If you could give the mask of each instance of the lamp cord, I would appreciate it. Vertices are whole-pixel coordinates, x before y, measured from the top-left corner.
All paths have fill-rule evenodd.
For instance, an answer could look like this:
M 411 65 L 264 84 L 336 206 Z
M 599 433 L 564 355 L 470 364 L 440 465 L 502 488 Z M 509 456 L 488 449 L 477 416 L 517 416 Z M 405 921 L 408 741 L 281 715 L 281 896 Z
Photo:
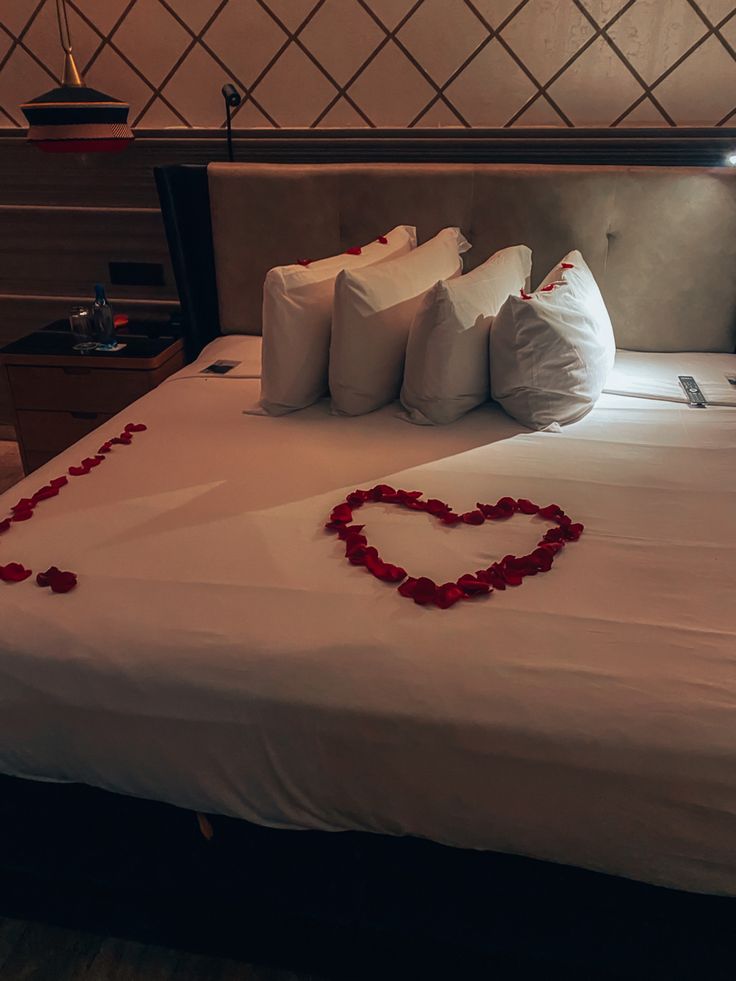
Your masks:
M 68 21 L 67 8 L 66 10 L 65 0 L 56 0 L 57 14 L 61 44 L 63 49 L 66 53 L 71 53 L 72 49 L 71 39 Z

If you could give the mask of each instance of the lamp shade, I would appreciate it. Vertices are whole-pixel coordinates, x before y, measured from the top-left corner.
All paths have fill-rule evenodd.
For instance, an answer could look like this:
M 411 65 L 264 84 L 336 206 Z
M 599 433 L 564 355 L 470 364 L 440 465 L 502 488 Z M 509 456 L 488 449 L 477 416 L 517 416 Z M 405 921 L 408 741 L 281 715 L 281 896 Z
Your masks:
M 29 124 L 28 141 L 48 152 L 86 153 L 91 152 L 116 152 L 125 148 L 133 139 L 133 134 L 128 124 L 129 105 L 99 91 L 82 85 L 63 85 L 47 92 L 24 104 L 20 107 Z

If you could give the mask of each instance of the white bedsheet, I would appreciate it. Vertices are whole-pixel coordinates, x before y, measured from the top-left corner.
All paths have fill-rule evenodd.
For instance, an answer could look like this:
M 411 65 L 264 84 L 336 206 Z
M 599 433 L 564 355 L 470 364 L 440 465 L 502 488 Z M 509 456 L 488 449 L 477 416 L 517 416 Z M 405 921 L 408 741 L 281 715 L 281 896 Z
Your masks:
M 514 852 L 692 890 L 736 894 L 736 409 L 605 395 L 590 416 L 559 434 L 527 432 L 490 405 L 447 428 L 408 427 L 391 408 L 354 419 L 330 417 L 326 402 L 279 419 L 243 415 L 257 395 L 258 380 L 185 376 L 187 369 L 0 498 L 0 513 L 89 453 L 130 419 L 150 426 L 88 476 L 79 478 L 0 539 L 1 562 L 21 561 L 37 570 L 55 564 L 79 573 L 78 590 L 58 596 L 31 583 L 0 586 L 0 771 L 29 777 L 77 781 L 273 826 L 417 834 L 455 845 Z M 523 586 L 443 611 L 418 607 L 346 560 L 321 524 L 345 491 L 380 480 L 447 500 L 462 510 L 506 494 L 561 505 L 587 529 L 560 557 L 551 573 L 526 580 Z M 479 568 L 508 552 L 524 552 L 539 536 L 533 519 L 447 529 L 426 516 L 373 505 L 360 515 L 385 558 L 441 580 Z M 713 355 L 712 371 L 729 370 L 736 357 Z

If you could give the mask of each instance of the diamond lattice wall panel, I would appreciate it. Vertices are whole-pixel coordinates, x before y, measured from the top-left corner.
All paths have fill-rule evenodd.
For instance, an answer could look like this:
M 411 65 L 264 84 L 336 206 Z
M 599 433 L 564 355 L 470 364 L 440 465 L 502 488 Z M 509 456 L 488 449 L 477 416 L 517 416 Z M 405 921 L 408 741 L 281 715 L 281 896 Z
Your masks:
M 736 125 L 736 0 L 67 0 L 76 56 L 88 82 L 131 103 L 131 123 L 140 129 L 221 127 L 224 123 L 220 86 L 231 80 L 245 96 L 235 115 L 236 128 L 314 127 L 711 126 Z M 17 105 L 57 84 L 62 61 L 57 35 L 54 0 L 2 0 L 0 7 L 0 128 L 24 125 Z

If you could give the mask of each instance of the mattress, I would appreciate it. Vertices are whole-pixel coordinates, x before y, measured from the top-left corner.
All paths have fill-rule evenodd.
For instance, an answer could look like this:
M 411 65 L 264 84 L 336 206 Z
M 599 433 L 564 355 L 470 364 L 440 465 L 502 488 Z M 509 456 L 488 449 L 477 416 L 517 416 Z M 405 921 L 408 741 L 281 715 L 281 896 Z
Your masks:
M 88 475 L 76 479 L 1 538 L 2 562 L 19 561 L 37 571 L 53 565 L 79 573 L 77 590 L 60 596 L 29 581 L 0 588 L 0 772 L 38 779 L 74 781 L 270 826 L 420 835 L 451 845 L 516 853 L 689 890 L 736 895 L 736 439 L 736 408 L 716 405 L 700 410 L 663 398 L 605 394 L 589 416 L 559 433 L 529 433 L 490 404 L 448 427 L 411 427 L 397 417 L 395 406 L 358 418 L 332 417 L 326 402 L 278 420 L 243 413 L 257 398 L 257 378 L 202 375 L 203 363 L 237 354 L 214 343 L 197 366 L 190 366 L 0 498 L 0 513 L 89 454 L 130 420 L 149 426 Z M 445 500 L 460 510 L 507 495 L 558 504 L 586 528 L 581 540 L 566 547 L 549 574 L 448 610 L 419 607 L 344 559 L 339 543 L 322 528 L 331 509 L 351 490 L 381 481 Z M 441 581 L 488 565 L 495 557 L 527 551 L 540 535 L 537 517 L 447 529 L 425 515 L 374 504 L 361 517 L 384 558 Z M 709 355 L 692 374 L 712 380 L 735 370 L 733 355 Z M 660 355 L 638 355 L 632 376 L 660 378 Z

